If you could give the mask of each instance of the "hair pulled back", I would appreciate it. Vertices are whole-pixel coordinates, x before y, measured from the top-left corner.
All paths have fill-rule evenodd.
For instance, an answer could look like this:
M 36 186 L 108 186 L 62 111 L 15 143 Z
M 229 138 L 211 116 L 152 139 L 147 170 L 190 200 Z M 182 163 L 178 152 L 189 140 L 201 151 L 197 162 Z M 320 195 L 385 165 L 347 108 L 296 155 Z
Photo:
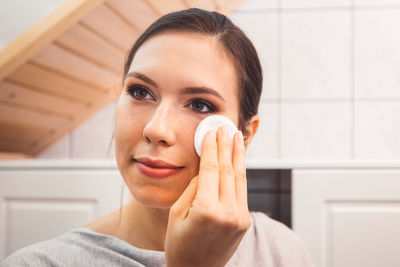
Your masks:
M 236 69 L 237 77 L 237 84 L 239 99 L 239 129 L 245 132 L 245 127 L 246 123 L 253 115 L 257 114 L 260 97 L 262 89 L 262 68 L 256 50 L 251 42 L 240 28 L 234 25 L 231 20 L 224 15 L 216 12 L 212 12 L 196 8 L 192 8 L 185 10 L 179 11 L 167 14 L 161 17 L 148 27 L 136 41 L 128 52 L 124 67 L 124 80 L 129 70 L 131 63 L 138 50 L 145 41 L 158 34 L 169 32 L 191 32 L 203 34 L 213 37 L 222 44 L 226 51 L 233 61 Z

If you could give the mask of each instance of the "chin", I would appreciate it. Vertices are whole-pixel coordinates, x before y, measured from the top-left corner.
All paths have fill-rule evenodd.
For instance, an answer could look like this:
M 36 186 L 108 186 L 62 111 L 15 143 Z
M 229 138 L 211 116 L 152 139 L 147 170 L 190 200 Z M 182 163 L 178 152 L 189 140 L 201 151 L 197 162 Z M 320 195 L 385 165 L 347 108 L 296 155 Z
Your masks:
M 154 190 L 145 190 L 142 192 L 132 192 L 132 194 L 136 201 L 146 207 L 153 208 L 164 209 L 168 209 L 176 202 L 179 197 L 175 194 L 173 194 L 170 192 L 154 192 Z

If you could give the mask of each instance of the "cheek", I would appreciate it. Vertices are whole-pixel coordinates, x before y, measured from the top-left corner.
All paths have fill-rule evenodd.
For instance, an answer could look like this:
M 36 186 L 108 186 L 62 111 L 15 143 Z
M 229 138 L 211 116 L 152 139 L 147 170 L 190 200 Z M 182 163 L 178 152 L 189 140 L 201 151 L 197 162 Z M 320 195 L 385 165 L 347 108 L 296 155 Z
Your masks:
M 183 127 L 180 129 L 185 129 L 181 131 L 182 137 L 182 143 L 184 147 L 184 153 L 185 153 L 189 163 L 190 163 L 190 168 L 192 172 L 193 176 L 197 175 L 199 169 L 200 157 L 198 156 L 194 146 L 194 140 L 195 132 L 199 123 L 202 120 L 197 118 L 198 119 L 194 119 L 188 120 L 186 122 L 185 128 Z
M 140 120 L 141 116 L 137 116 L 138 113 L 133 110 L 129 103 L 124 103 L 123 100 L 120 104 L 119 102 L 115 111 L 115 115 L 114 119 L 115 121 L 114 125 L 115 133 L 114 132 L 116 141 L 123 139 L 131 139 L 138 135 L 140 123 L 144 120 Z
M 133 112 L 128 107 L 124 106 L 117 106 L 115 113 L 114 122 L 114 134 L 115 150 L 115 154 L 117 161 L 125 159 L 127 154 L 131 153 L 132 146 L 138 142 L 142 136 L 140 129 L 140 125 L 139 116 L 132 116 Z

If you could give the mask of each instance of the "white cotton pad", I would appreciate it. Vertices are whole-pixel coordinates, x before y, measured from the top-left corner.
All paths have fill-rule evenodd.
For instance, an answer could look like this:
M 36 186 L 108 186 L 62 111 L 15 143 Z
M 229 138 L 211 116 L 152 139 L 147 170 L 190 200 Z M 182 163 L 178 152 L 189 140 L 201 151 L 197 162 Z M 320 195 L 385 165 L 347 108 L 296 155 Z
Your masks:
M 202 143 L 203 139 L 207 132 L 211 130 L 216 131 L 219 127 L 224 126 L 226 127 L 231 144 L 233 147 L 233 139 L 234 135 L 238 130 L 236 126 L 231 120 L 224 116 L 220 115 L 211 115 L 202 120 L 199 124 L 197 128 L 195 133 L 194 140 L 195 149 L 198 155 L 201 156 L 201 151 Z

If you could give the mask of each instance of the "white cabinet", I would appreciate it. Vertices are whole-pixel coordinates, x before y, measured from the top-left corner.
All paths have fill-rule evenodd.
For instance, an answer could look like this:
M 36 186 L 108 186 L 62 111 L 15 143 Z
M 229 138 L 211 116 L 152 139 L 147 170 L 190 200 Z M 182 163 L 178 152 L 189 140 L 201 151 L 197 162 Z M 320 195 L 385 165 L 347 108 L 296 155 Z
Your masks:
M 302 238 L 309 250 L 317 266 L 328 267 L 375 267 L 379 266 L 400 267 L 400 168 L 385 169 L 373 168 L 368 169 L 348 168 L 341 169 L 293 169 L 292 174 L 292 219 L 294 231 Z
M 53 238 L 69 230 L 82 226 L 119 208 L 121 204 L 121 193 L 122 179 L 116 167 L 112 165 L 107 167 L 100 164 L 62 164 L 57 162 L 41 164 L 27 161 L 25 165 L 21 163 L 14 167 L 9 167 L 5 164 L 0 166 L 0 261 L 16 250 L 37 242 Z M 125 193 L 122 203 L 127 201 L 129 194 L 124 186 Z

